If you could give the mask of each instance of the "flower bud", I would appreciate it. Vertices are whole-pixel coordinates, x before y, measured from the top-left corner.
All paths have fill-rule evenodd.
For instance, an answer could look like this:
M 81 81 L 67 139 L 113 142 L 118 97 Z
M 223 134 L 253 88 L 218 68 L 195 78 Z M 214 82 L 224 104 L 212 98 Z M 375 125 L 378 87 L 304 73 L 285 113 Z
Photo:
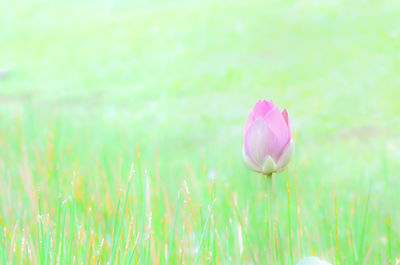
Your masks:
M 267 175 L 284 170 L 289 163 L 294 152 L 294 142 L 292 135 L 289 117 L 286 108 L 281 112 L 271 101 L 259 100 L 248 116 L 245 127 L 243 142 L 243 157 L 246 164 L 250 169 Z

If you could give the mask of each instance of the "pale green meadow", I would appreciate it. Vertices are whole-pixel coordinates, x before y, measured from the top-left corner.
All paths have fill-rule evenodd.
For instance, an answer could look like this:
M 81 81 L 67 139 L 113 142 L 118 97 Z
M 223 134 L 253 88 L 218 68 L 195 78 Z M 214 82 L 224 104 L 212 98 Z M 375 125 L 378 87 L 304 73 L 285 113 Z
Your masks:
M 400 3 L 393 1 L 328 1 L 204 0 L 200 1 L 56 0 L 2 0 L 0 4 L 0 88 L 0 264 L 238 264 L 295 265 L 302 257 L 317 256 L 335 265 L 395 265 L 400 256 Z M 264 176 L 248 170 L 242 159 L 243 130 L 247 115 L 258 99 L 272 99 L 277 106 L 288 109 L 295 137 L 296 151 L 288 170 L 273 176 L 273 219 L 267 218 Z M 270 236 L 267 227 L 272 220 L 275 232 Z M 270 245 L 269 237 L 274 237 L 275 245 Z

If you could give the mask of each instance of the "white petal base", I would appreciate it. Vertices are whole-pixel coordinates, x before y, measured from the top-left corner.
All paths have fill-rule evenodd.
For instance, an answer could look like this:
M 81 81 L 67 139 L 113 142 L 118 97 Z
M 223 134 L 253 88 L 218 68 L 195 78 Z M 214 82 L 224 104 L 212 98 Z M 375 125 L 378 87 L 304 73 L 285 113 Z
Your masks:
M 244 146 L 242 149 L 242 153 L 243 159 L 246 165 L 251 169 L 257 172 L 261 172 L 261 167 L 257 166 L 252 160 L 246 153 Z

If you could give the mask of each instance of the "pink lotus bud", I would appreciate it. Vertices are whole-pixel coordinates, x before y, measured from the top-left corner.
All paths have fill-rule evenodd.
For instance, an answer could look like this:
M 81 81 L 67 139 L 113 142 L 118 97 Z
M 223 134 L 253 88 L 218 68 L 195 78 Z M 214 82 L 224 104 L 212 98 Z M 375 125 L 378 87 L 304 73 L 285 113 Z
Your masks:
M 272 101 L 259 100 L 249 115 L 246 122 L 244 133 L 243 156 L 245 162 L 248 167 L 253 170 L 265 174 L 270 174 L 284 170 L 290 161 L 294 151 L 294 141 L 292 137 L 290 122 L 287 110 L 285 108 L 282 112 L 274 105 Z

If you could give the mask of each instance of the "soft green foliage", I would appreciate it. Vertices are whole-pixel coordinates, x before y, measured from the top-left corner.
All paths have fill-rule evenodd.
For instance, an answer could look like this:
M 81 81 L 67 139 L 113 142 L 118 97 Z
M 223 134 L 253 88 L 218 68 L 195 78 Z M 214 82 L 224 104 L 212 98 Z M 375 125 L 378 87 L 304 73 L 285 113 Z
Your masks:
M 155 264 L 289 264 L 292 256 L 295 263 L 305 256 L 318 256 L 335 264 L 393 264 L 400 255 L 400 204 L 398 198 L 400 187 L 400 75 L 400 5 L 395 1 L 270 1 L 260 0 L 238 1 L 143 1 L 105 0 L 77 1 L 12 0 L 0 2 L 0 69 L 9 71 L 0 80 L 0 264 Z M 296 137 L 296 153 L 289 169 L 290 205 L 287 199 L 286 172 L 274 176 L 273 216 L 277 256 L 269 245 L 264 178 L 246 169 L 241 158 L 242 131 L 248 111 L 259 98 L 273 99 L 277 106 L 288 107 Z

